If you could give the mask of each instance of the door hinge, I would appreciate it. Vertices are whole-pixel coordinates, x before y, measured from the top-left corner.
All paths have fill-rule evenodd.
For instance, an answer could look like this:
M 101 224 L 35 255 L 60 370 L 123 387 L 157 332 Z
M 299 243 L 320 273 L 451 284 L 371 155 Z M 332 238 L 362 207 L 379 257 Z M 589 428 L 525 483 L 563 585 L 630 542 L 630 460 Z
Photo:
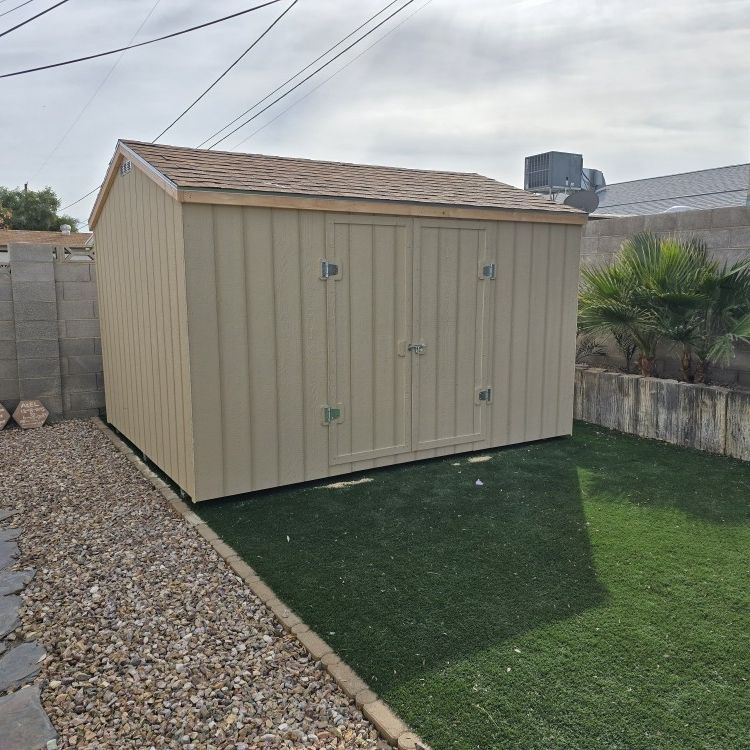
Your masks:
M 339 272 L 339 265 L 330 261 L 323 259 L 321 262 L 321 269 L 320 278 L 325 280 L 331 278 L 338 276 Z
M 485 402 L 489 403 L 492 401 L 493 389 L 490 387 L 482 389 L 478 390 L 478 400 L 481 402 Z
M 496 277 L 496 263 L 483 263 L 481 269 L 480 278 L 485 279 L 494 280 Z
M 341 407 L 327 406 L 323 406 L 323 424 L 331 424 L 335 422 L 341 418 Z

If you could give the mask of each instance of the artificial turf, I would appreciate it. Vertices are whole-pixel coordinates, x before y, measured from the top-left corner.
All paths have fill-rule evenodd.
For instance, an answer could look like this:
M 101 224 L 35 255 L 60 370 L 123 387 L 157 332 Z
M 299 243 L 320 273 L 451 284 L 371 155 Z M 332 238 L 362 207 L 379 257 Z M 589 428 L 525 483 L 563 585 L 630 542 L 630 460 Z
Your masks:
M 577 424 L 573 437 L 485 452 L 489 460 L 472 464 L 466 455 L 371 471 L 345 479 L 372 479 L 349 487 L 328 487 L 329 481 L 203 504 L 197 511 L 435 750 L 505 748 L 524 750 L 745 750 L 750 749 L 750 464 Z

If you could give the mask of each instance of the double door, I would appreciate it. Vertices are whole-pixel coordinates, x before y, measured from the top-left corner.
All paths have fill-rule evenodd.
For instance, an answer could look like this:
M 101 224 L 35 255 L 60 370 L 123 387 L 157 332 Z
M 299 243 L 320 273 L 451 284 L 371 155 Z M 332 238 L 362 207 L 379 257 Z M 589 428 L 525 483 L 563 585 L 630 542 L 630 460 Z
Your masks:
M 489 381 L 490 315 L 494 285 L 494 225 L 490 223 L 382 217 L 329 216 L 327 227 L 327 258 L 321 263 L 327 298 L 328 403 L 323 415 L 330 428 L 329 451 L 331 464 L 349 463 L 486 440 L 492 386 Z

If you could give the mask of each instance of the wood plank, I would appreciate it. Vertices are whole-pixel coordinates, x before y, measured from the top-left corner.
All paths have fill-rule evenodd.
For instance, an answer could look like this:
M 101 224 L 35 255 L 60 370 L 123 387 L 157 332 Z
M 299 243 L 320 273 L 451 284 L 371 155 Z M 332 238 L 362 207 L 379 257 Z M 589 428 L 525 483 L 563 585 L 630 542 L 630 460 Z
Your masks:
M 215 364 L 218 368 L 221 393 L 221 410 L 223 453 L 223 481 L 225 494 L 234 494 L 245 491 L 252 485 L 251 430 L 250 390 L 249 386 L 252 376 L 249 366 L 249 341 L 246 278 L 247 278 L 244 217 L 242 208 L 216 206 L 214 210 L 213 233 L 213 244 L 215 251 L 216 314 L 217 318 L 219 358 Z
M 467 207 L 443 205 L 317 197 L 311 196 L 273 195 L 258 193 L 241 193 L 234 191 L 217 191 L 179 190 L 179 199 L 181 203 L 237 205 L 304 210 L 314 210 L 344 213 L 358 213 L 420 218 L 449 218 L 498 221 L 515 221 L 529 223 L 583 225 L 589 218 L 583 213 L 549 212 L 542 210 L 500 209 L 489 207 Z
M 244 223 L 246 259 L 245 278 L 247 298 L 249 346 L 249 369 L 253 376 L 250 386 L 251 414 L 251 463 L 254 489 L 275 486 L 279 479 L 279 425 L 278 412 L 276 334 L 276 306 L 274 298 L 274 247 L 271 212 L 264 209 L 251 209 L 246 212 Z

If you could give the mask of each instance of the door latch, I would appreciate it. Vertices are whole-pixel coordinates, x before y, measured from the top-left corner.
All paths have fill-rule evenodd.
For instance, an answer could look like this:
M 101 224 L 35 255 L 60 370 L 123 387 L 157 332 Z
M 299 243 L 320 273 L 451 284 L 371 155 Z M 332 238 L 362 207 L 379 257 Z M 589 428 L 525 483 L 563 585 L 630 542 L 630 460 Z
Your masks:
M 420 355 L 424 354 L 427 345 L 423 343 L 412 343 L 407 346 L 408 351 L 412 351 L 416 354 Z

